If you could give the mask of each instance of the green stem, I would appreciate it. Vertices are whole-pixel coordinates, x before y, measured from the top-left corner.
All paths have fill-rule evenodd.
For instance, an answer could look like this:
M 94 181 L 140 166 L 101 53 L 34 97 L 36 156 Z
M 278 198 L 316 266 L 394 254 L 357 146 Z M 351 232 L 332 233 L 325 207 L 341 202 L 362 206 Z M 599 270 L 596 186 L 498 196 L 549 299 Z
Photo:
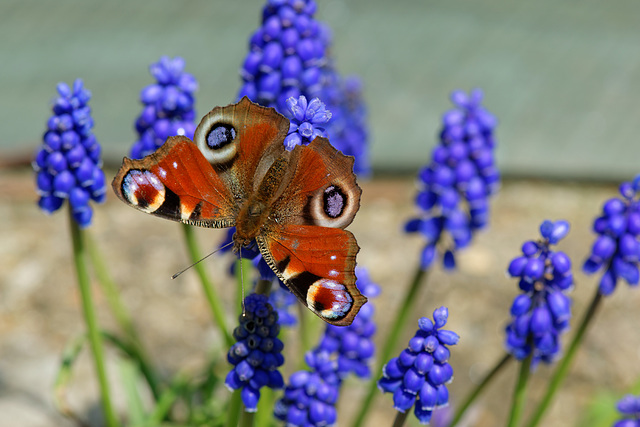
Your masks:
M 243 406 L 241 398 L 241 390 L 238 389 L 233 392 L 229 403 L 227 420 L 226 427 L 237 427 L 240 417 L 240 412 Z
M 255 412 L 247 412 L 246 410 L 242 410 L 241 412 L 240 419 L 238 425 L 238 427 L 252 427 L 254 424 L 255 416 Z
M 305 355 L 311 348 L 311 335 L 310 324 L 309 319 L 307 315 L 307 308 L 303 304 L 297 303 L 299 325 L 298 330 L 300 341 L 300 345 L 303 350 L 299 353 L 299 357 L 298 364 L 300 370 L 306 369 Z
M 512 359 L 511 355 L 507 353 L 482 380 L 468 396 L 458 408 L 450 425 L 450 427 L 455 427 L 469 407 L 481 393 L 484 389 L 506 365 Z
M 256 425 L 262 427 L 270 426 L 273 419 L 273 412 L 274 406 L 276 399 L 276 395 L 273 389 L 266 387 L 261 391 L 261 396 L 258 405 L 258 409 L 256 413 Z
M 602 295 L 596 287 L 596 292 L 588 308 L 583 317 L 575 335 L 569 346 L 566 354 L 560 362 L 553 375 L 545 395 L 534 412 L 531 421 L 526 425 L 529 427 L 535 427 L 541 420 L 555 394 L 558 390 L 560 385 L 568 373 L 569 368 L 578 348 L 581 343 L 588 326 L 595 316 L 597 310 L 602 300 Z
M 214 319 L 221 333 L 223 334 L 227 347 L 233 345 L 235 341 L 229 331 L 226 324 L 225 315 L 220 299 L 214 286 L 213 286 L 203 265 L 199 262 L 202 258 L 198 245 L 196 241 L 195 234 L 192 227 L 183 223 L 182 226 L 189 255 L 194 265 L 195 270 L 198 275 L 208 303 Z
M 380 374 L 384 365 L 388 360 L 397 343 L 407 319 L 416 301 L 416 296 L 420 286 L 426 278 L 428 271 L 418 268 L 415 273 L 412 282 L 398 311 L 397 315 L 384 344 L 381 348 L 377 367 L 373 374 L 368 386 L 367 394 L 354 423 L 354 427 L 361 427 L 369 411 L 370 406 L 376 393 L 376 375 Z
M 522 416 L 524 409 L 526 397 L 526 390 L 530 371 L 533 352 L 531 352 L 521 363 L 518 379 L 514 392 L 512 405 L 508 423 L 508 427 L 513 427 L 517 426 Z
M 117 427 L 119 424 L 112 405 L 106 370 L 104 351 L 96 313 L 92 298 L 90 282 L 86 262 L 86 250 L 82 231 L 74 220 L 70 209 L 68 209 L 73 246 L 73 254 L 85 320 L 87 325 L 89 339 L 93 355 L 94 363 L 99 384 L 103 410 L 107 427 Z
M 263 294 L 268 296 L 271 289 L 272 283 L 272 281 L 270 280 L 259 279 L 257 283 L 254 291 L 258 294 Z
M 146 379 L 153 396 L 157 400 L 160 395 L 160 386 L 157 379 L 157 375 L 143 346 L 132 319 L 121 298 L 117 287 L 111 277 L 104 263 L 101 255 L 94 240 L 88 235 L 86 235 L 87 249 L 97 277 L 112 313 L 114 317 L 130 343 L 130 347 L 142 373 Z
M 243 258 L 238 258 L 236 261 L 235 270 L 237 295 L 238 311 L 239 313 L 243 313 L 244 307 L 244 299 L 247 295 L 245 285 L 246 281 L 245 277 L 251 277 L 247 275 L 249 275 L 252 270 L 253 266 L 251 260 Z
M 405 423 L 408 416 L 408 414 L 411 409 L 411 407 L 404 412 L 397 411 L 396 416 L 394 420 L 393 427 L 402 427 Z

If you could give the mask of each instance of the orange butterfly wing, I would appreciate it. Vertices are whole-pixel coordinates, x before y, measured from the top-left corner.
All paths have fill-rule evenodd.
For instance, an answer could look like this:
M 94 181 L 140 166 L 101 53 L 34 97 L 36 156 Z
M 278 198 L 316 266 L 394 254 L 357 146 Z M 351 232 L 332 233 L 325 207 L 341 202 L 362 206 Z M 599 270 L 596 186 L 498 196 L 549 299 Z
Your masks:
M 356 263 L 356 255 L 359 249 L 354 236 L 349 231 L 333 228 L 290 224 L 257 238 L 258 245 L 266 261 L 278 276 L 305 305 L 321 318 L 329 323 L 342 326 L 351 324 L 360 307 L 366 302 L 366 298 L 359 292 L 355 285 L 356 278 L 354 271 Z
M 184 136 L 170 138 L 155 152 L 141 160 L 124 159 L 122 166 L 112 183 L 113 190 L 121 200 L 137 209 L 166 219 L 210 227 L 229 227 L 235 225 L 235 220 L 238 210 L 233 197 L 222 180 L 192 142 Z

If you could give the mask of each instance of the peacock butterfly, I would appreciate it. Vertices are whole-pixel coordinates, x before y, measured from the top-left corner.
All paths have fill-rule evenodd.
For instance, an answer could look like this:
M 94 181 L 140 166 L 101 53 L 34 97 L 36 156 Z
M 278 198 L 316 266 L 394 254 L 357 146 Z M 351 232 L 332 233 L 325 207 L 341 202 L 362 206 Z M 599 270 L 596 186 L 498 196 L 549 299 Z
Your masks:
M 204 116 L 195 131 L 194 142 L 183 136 L 170 137 L 156 152 L 140 160 L 125 159 L 111 185 L 121 200 L 139 210 L 159 217 L 194 225 L 214 228 L 237 227 L 232 241 L 235 252 L 256 242 L 265 261 L 301 302 L 326 322 L 336 325 L 350 325 L 366 299 L 356 287 L 355 264 L 359 247 L 353 234 L 344 230 L 352 221 L 359 208 L 361 192 L 353 172 L 354 159 L 334 149 L 326 138 L 318 137 L 306 146 L 297 146 L 291 151 L 286 150 L 283 142 L 289 130 L 289 120 L 271 108 L 265 108 L 244 97 L 240 102 L 223 107 L 217 107 Z

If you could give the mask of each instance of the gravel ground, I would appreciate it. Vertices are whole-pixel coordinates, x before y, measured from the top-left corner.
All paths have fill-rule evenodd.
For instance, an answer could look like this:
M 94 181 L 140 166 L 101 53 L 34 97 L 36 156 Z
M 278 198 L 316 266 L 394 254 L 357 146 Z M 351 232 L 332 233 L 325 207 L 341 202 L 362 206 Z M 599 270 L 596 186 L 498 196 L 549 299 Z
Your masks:
M 0 231 L 0 415 L 0 425 L 34 427 L 74 425 L 57 413 L 52 404 L 52 387 L 65 343 L 84 331 L 71 256 L 67 216 L 61 212 L 48 218 L 35 208 L 31 172 L 0 170 Z M 524 239 L 537 237 L 539 223 L 544 219 L 568 219 L 573 229 L 560 246 L 575 262 L 574 313 L 581 314 L 590 300 L 596 281 L 578 270 L 592 242 L 591 222 L 605 199 L 617 193 L 614 186 L 549 182 L 507 181 L 494 202 L 490 229 L 480 234 L 471 247 L 459 257 L 459 271 L 450 275 L 435 267 L 421 293 L 403 342 L 414 332 L 417 318 L 445 304 L 450 310 L 449 327 L 461 335 L 460 344 L 453 348 L 451 362 L 457 375 L 450 387 L 452 401 L 466 394 L 474 382 L 503 355 L 503 328 L 508 320 L 508 310 L 516 291 L 516 281 L 505 277 L 504 270 Z M 154 361 L 169 375 L 183 367 L 202 367 L 208 354 L 224 347 L 214 328 L 194 273 L 186 273 L 174 282 L 169 276 L 188 264 L 179 226 L 144 215 L 124 206 L 111 193 L 107 203 L 96 210 L 90 233 L 98 243 Z M 639 375 L 640 336 L 637 332 L 639 293 L 624 284 L 603 304 L 571 371 L 571 375 L 551 409 L 545 426 L 578 426 L 586 409 L 599 390 L 623 394 Z M 396 310 L 412 274 L 422 243 L 418 237 L 407 237 L 401 232 L 403 222 L 415 212 L 412 202 L 415 190 L 412 178 L 381 178 L 363 183 L 363 206 L 351 227 L 362 248 L 358 259 L 384 291 L 376 301 L 379 338 L 385 337 L 392 313 Z M 493 383 L 471 413 L 468 425 L 491 426 L 504 424 L 516 373 L 515 363 Z M 94 419 L 97 412 L 96 389 L 89 357 L 85 353 L 75 371 L 69 395 L 69 404 L 85 418 Z M 227 303 L 232 304 L 235 293 L 232 280 L 225 275 L 229 260 L 212 258 L 205 263 Z M 348 425 L 355 407 L 363 392 L 361 384 L 351 380 L 346 386 L 339 409 L 340 425 Z M 390 425 L 393 415 L 390 395 L 378 399 L 368 425 Z M 198 235 L 202 248 L 212 249 L 225 234 L 217 230 L 199 230 Z M 533 388 L 529 394 L 534 401 L 552 370 L 541 365 L 533 377 Z M 101 322 L 108 327 L 114 325 L 105 310 L 106 302 L 96 287 Z M 115 384 L 117 377 L 113 354 L 109 353 L 109 366 Z M 236 316 L 229 312 L 229 323 Z M 121 397 L 115 403 L 123 406 Z

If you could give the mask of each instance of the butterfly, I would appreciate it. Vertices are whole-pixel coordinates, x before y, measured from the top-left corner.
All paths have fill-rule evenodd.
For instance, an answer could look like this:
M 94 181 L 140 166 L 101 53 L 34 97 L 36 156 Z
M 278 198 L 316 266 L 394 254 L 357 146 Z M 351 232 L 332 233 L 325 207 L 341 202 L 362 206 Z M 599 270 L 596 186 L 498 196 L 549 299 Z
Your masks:
M 237 103 L 215 108 L 203 117 L 195 131 L 193 141 L 184 136 L 171 137 L 155 152 L 140 160 L 125 159 L 112 184 L 115 194 L 127 204 L 141 211 L 163 218 L 197 226 L 214 228 L 237 227 L 232 239 L 234 251 L 256 244 L 267 264 L 305 306 L 328 323 L 342 326 L 351 324 L 359 309 L 367 300 L 356 287 L 355 264 L 359 247 L 353 234 L 343 229 L 350 224 L 359 208 L 361 192 L 353 172 L 354 157 L 345 156 L 334 148 L 325 137 L 317 137 L 308 145 L 285 150 L 284 140 L 289 130 L 289 120 L 274 109 L 260 106 L 245 97 Z

